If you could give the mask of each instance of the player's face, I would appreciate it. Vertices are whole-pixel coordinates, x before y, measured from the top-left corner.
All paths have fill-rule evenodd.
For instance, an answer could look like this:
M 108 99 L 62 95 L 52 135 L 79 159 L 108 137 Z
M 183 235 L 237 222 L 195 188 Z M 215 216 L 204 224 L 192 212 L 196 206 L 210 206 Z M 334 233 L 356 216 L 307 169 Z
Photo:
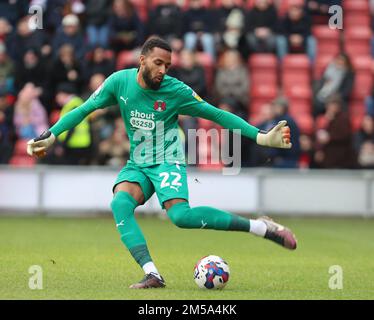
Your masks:
M 165 75 L 169 69 L 171 64 L 171 53 L 166 50 L 159 48 L 155 48 L 145 56 L 141 56 L 140 63 L 141 61 L 141 70 L 144 81 L 148 87 L 154 90 L 158 90 L 161 85 L 163 79 Z

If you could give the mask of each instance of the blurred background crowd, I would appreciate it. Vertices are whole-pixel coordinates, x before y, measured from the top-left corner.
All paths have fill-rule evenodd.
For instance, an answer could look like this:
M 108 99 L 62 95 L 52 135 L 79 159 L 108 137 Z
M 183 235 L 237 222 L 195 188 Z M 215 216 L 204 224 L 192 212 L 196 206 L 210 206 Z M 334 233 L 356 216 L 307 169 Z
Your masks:
M 282 168 L 374 168 L 374 110 L 373 65 L 374 49 L 373 30 L 374 0 L 131 0 L 0 0 L 0 164 L 8 163 L 15 166 L 33 166 L 37 161 L 25 154 L 26 142 L 52 125 L 64 114 L 82 104 L 112 72 L 137 65 L 141 45 L 149 36 L 156 35 L 168 40 L 173 49 L 173 66 L 169 73 L 189 85 L 209 103 L 235 114 L 264 130 L 270 129 L 281 119 L 287 120 L 293 134 L 291 151 L 262 148 L 242 136 L 242 167 L 264 166 Z M 61 135 L 55 147 L 41 163 L 58 164 L 106 165 L 119 166 L 125 164 L 129 156 L 129 143 L 118 107 L 114 106 L 93 113 L 75 128 Z M 188 129 L 221 129 L 209 121 L 180 116 L 181 135 L 186 140 Z M 343 30 L 329 27 L 332 17 L 328 7 L 338 4 L 344 9 Z M 226 141 L 222 139 L 198 142 L 197 153 L 203 153 L 230 143 L 231 137 Z M 37 5 L 43 9 L 43 29 L 32 28 L 30 7 Z M 209 163 L 198 165 L 205 170 L 220 168 L 222 164 Z

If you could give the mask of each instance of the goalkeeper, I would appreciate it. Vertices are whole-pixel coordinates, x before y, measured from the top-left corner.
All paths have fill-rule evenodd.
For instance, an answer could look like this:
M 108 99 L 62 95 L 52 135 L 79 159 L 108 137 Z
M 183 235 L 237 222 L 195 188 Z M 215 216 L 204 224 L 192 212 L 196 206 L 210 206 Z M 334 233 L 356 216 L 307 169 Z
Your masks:
M 182 146 L 177 135 L 176 141 L 168 141 L 167 135 L 177 129 L 178 114 L 204 118 L 215 122 L 224 128 L 241 130 L 241 134 L 254 140 L 259 145 L 278 148 L 291 148 L 290 131 L 285 121 L 280 121 L 274 128 L 267 132 L 263 132 L 235 115 L 217 108 L 204 101 L 189 87 L 182 82 L 166 74 L 171 64 L 171 47 L 161 38 L 150 38 L 144 43 L 139 60 L 140 64 L 139 68 L 121 70 L 114 73 L 106 79 L 102 86 L 97 89 L 85 103 L 63 116 L 55 125 L 38 137 L 28 142 L 28 154 L 38 157 L 42 157 L 60 134 L 75 127 L 95 110 L 118 104 L 131 142 L 130 159 L 119 174 L 113 188 L 114 195 L 111 204 L 114 219 L 122 241 L 136 261 L 144 270 L 145 276 L 141 281 L 130 286 L 130 288 L 150 288 L 165 287 L 165 282 L 156 267 L 152 259 L 142 232 L 134 216 L 135 207 L 143 204 L 156 192 L 160 204 L 174 224 L 181 228 L 198 228 L 249 232 L 258 236 L 271 240 L 288 249 L 296 250 L 296 238 L 290 230 L 265 217 L 249 219 L 211 207 L 189 207 L 186 167 Z M 165 137 L 160 145 L 160 128 Z

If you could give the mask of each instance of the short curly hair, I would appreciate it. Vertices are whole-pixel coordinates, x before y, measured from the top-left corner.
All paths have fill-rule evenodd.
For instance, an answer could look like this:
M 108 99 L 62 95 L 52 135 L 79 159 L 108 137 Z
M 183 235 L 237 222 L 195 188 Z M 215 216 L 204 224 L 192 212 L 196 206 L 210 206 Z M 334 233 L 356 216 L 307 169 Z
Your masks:
M 141 51 L 141 55 L 146 55 L 155 48 L 160 48 L 170 52 L 172 52 L 172 50 L 168 42 L 161 38 L 157 37 L 150 37 L 143 45 Z

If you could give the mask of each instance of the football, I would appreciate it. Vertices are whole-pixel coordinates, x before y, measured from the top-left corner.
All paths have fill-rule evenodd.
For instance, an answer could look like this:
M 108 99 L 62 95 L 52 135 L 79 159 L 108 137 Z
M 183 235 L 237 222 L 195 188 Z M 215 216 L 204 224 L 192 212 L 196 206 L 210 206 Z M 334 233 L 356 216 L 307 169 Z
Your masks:
M 220 257 L 215 255 L 210 255 L 202 258 L 197 262 L 194 268 L 194 279 L 196 283 L 200 288 L 213 289 L 223 289 L 229 280 L 230 272 L 227 262 Z

